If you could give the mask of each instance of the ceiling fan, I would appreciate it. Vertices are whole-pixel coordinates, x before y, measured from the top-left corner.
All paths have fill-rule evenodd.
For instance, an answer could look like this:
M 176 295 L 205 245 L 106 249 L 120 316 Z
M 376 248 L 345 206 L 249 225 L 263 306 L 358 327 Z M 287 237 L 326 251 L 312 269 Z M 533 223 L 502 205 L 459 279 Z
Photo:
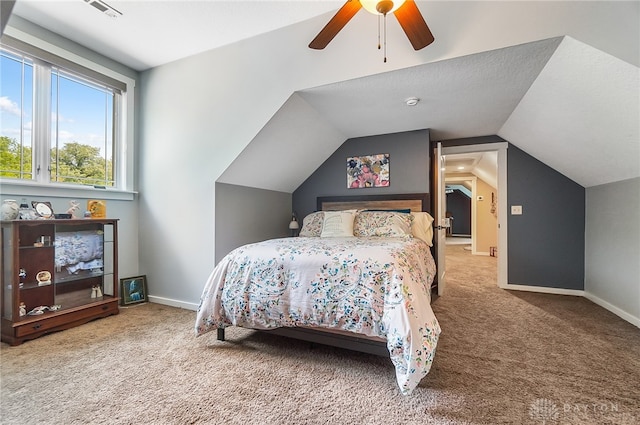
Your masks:
M 308 46 L 313 49 L 324 49 L 329 43 L 360 9 L 364 7 L 368 11 L 372 13 L 385 18 L 388 13 L 393 13 L 404 31 L 415 50 L 419 50 L 427 46 L 433 42 L 434 38 L 431 32 L 414 1 L 415 0 L 398 0 L 394 1 L 388 0 L 348 0 L 313 40 Z

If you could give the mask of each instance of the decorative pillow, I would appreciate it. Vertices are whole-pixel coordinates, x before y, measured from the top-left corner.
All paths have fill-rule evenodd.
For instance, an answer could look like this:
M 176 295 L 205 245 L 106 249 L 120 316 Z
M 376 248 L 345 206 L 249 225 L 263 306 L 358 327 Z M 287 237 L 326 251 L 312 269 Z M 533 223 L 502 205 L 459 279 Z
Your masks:
M 433 229 L 432 224 L 434 219 L 429 213 L 425 212 L 412 212 L 411 214 L 414 218 L 413 223 L 411 227 L 412 235 L 417 238 L 424 240 L 429 246 L 433 246 Z
M 324 219 L 322 227 L 321 237 L 350 237 L 354 236 L 353 232 L 354 218 L 357 210 L 350 210 L 346 211 L 324 211 Z
M 357 215 L 354 221 L 354 235 L 361 237 L 377 236 L 396 237 L 412 237 L 411 226 L 414 217 L 411 214 L 388 211 L 360 211 Z
M 312 237 L 319 237 L 321 236 L 324 218 L 324 211 L 319 211 L 317 212 L 311 213 L 303 219 L 303 224 L 302 228 L 299 233 L 299 236 Z

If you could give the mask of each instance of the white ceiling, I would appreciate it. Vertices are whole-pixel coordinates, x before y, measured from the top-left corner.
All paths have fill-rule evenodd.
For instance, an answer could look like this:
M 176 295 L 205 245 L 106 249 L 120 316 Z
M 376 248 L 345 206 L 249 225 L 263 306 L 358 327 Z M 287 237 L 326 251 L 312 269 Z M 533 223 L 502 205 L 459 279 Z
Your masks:
M 478 177 L 495 189 L 498 187 L 498 178 L 497 174 L 498 168 L 497 151 L 491 151 L 487 152 L 475 152 L 445 155 L 445 178 L 450 179 L 455 179 L 459 177 L 465 177 L 471 175 Z M 470 188 L 470 185 L 466 187 Z
M 354 79 L 317 87 L 303 88 L 293 94 L 222 176 L 222 181 L 255 187 L 256 182 L 245 182 L 241 168 L 249 160 L 283 152 L 325 158 L 347 138 L 429 128 L 432 139 L 438 140 L 497 134 L 585 187 L 613 182 L 640 176 L 640 81 L 640 2 L 497 2 L 421 1 L 417 2 L 436 37 L 436 43 L 415 53 L 392 21 L 389 25 L 389 38 L 403 41 L 390 44 L 388 71 L 377 67 L 365 76 L 354 74 Z M 142 70 L 268 32 L 287 38 L 288 26 L 306 25 L 311 38 L 343 3 L 330 1 L 137 1 L 113 0 L 108 3 L 125 14 L 116 20 L 106 17 L 80 0 L 64 1 L 18 0 L 13 13 L 133 68 Z M 366 12 L 360 12 L 324 51 L 312 53 L 329 55 L 338 44 L 359 46 L 370 40 L 365 26 Z M 308 163 L 297 168 L 263 177 L 260 187 L 291 192 L 309 173 Z M 394 70 L 394 57 L 411 57 L 415 65 Z M 414 95 L 422 99 L 416 107 L 407 107 L 402 100 Z M 359 50 L 355 56 L 370 55 L 369 51 Z M 299 41 L 306 46 L 311 39 Z
M 337 1 L 289 0 L 281 1 L 261 0 L 105 0 L 106 4 L 123 13 L 119 18 L 111 18 L 81 0 L 18 0 L 14 6 L 13 13 L 54 32 L 139 71 L 154 67 L 208 50 L 226 45 L 308 19 L 339 8 L 342 2 Z
M 381 134 L 430 128 L 430 138 L 437 140 L 495 134 L 509 117 L 540 73 L 560 43 L 560 37 L 421 65 L 300 91 L 301 96 L 347 137 Z M 409 107 L 403 101 L 413 95 L 421 100 L 416 106 Z

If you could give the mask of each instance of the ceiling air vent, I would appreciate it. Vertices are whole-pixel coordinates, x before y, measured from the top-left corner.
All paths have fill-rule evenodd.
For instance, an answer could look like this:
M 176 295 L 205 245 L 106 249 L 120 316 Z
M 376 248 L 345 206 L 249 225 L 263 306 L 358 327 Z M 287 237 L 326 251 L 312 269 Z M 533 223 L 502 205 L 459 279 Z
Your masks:
M 87 3 L 106 15 L 112 18 L 116 18 L 123 15 L 121 12 L 111 6 L 100 0 L 83 0 Z

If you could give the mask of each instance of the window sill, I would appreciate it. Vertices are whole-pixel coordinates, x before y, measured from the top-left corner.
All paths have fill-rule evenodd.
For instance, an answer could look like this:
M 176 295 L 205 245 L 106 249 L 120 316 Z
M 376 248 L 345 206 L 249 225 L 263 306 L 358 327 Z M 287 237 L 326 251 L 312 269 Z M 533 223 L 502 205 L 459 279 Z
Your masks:
M 102 189 L 86 186 L 62 185 L 41 185 L 30 182 L 19 182 L 0 179 L 0 192 L 4 197 L 11 196 L 16 198 L 37 196 L 59 198 L 95 198 L 107 200 L 120 200 L 131 201 L 135 199 L 137 192 L 133 191 L 126 191 L 108 188 Z

